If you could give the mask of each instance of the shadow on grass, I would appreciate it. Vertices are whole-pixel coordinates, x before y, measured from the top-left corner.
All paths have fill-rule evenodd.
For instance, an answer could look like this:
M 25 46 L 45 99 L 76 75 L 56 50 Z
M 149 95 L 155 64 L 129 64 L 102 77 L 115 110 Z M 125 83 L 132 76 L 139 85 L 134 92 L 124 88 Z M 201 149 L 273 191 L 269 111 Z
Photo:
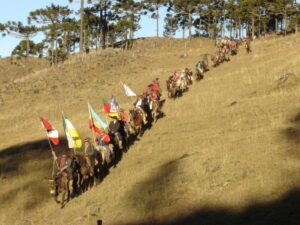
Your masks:
M 283 130 L 283 134 L 287 140 L 294 144 L 295 145 L 291 145 L 287 151 L 288 154 L 296 158 L 300 158 L 299 143 L 300 145 L 300 113 L 298 113 L 290 120 L 291 126 Z
M 170 191 L 172 188 L 173 174 L 176 173 L 178 166 L 178 161 L 174 160 L 163 165 L 155 170 L 155 175 L 149 179 L 139 183 L 135 184 L 129 192 L 128 192 L 126 197 L 127 199 L 126 201 L 133 210 L 137 210 L 139 212 L 150 212 L 148 211 L 154 212 L 163 206 L 164 202 L 162 201 L 161 196 L 164 195 L 164 197 L 169 197 Z
M 0 178 L 4 179 L 3 178 L 11 176 L 14 174 L 18 174 L 19 175 L 24 173 L 22 166 L 27 163 L 31 160 L 36 160 L 40 162 L 49 161 L 49 168 L 42 168 L 38 166 L 30 169 L 33 174 L 35 171 L 42 170 L 48 171 L 51 166 L 52 157 L 48 141 L 47 139 L 43 139 L 37 141 L 29 142 L 21 145 L 17 145 L 4 149 L 0 151 Z M 61 139 L 61 144 L 53 149 L 57 152 L 58 157 L 64 152 L 68 152 L 67 143 L 65 139 Z M 45 165 L 42 162 L 41 165 Z
M 129 223 L 125 223 L 122 225 L 193 225 L 298 225 L 300 220 L 300 189 L 294 189 L 287 194 L 281 199 L 270 203 L 260 204 L 254 204 L 244 211 L 240 213 L 234 213 L 227 209 L 210 209 L 200 208 L 188 214 L 179 216 L 177 215 L 165 221 L 159 221 L 154 218 L 150 218 L 146 220 L 141 221 L 137 221 Z
M 0 199 L 1 197 L 1 203 L 5 205 L 11 203 L 17 203 L 16 207 L 25 210 L 31 210 L 37 207 L 45 200 L 50 198 L 48 187 L 48 179 L 51 175 L 52 167 L 52 156 L 50 150 L 49 144 L 47 139 L 43 139 L 37 141 L 29 142 L 21 145 L 17 145 L 4 149 L 0 151 L 0 182 L 7 185 L 7 184 L 11 183 L 9 190 L 1 190 Z M 60 147 L 55 148 L 57 155 L 61 155 L 64 151 L 68 152 L 66 141 L 62 139 Z
M 300 189 L 296 188 L 292 189 L 279 199 L 268 203 L 254 203 L 242 212 L 235 212 L 225 208 L 200 207 L 196 207 L 189 213 L 182 213 L 180 204 L 174 214 L 163 220 L 158 217 L 161 210 L 171 204 L 176 205 L 180 201 L 176 201 L 176 186 L 173 185 L 176 178 L 176 174 L 180 173 L 180 169 L 179 165 L 181 160 L 192 155 L 186 154 L 179 158 L 163 165 L 156 170 L 153 176 L 140 183 L 136 184 L 127 195 L 128 206 L 142 214 L 148 215 L 144 219 L 125 223 L 121 223 L 118 225 L 298 225 L 300 220 Z

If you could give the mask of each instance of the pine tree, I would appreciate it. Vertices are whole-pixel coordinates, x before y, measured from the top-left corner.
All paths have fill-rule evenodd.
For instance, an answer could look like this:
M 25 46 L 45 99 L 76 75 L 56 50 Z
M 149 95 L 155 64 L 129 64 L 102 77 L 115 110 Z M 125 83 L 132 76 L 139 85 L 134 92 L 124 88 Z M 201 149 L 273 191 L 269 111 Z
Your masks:
M 46 37 L 44 42 L 50 42 L 51 48 L 50 46 L 51 58 L 51 65 L 53 66 L 58 63 L 58 44 L 59 44 L 58 40 L 59 38 L 63 33 L 62 25 L 65 20 L 69 17 L 72 12 L 69 8 L 65 6 L 65 7 L 57 5 L 51 4 L 50 6 L 46 6 L 46 8 L 36 10 L 30 13 L 30 19 L 38 24 L 40 24 L 40 30 L 43 31 Z
M 156 36 L 159 37 L 159 20 L 160 16 L 159 15 L 159 11 L 160 7 L 165 6 L 167 5 L 168 1 L 169 0 L 143 0 L 142 3 L 144 4 L 144 8 L 151 13 L 151 18 L 157 19 L 156 20 Z
M 34 26 L 29 24 L 30 22 L 30 20 L 28 20 L 28 24 L 26 25 L 25 26 L 22 22 L 8 21 L 5 26 L 8 34 L 20 39 L 22 39 L 23 44 L 27 47 L 23 48 L 26 49 L 25 54 L 23 55 L 25 58 L 25 71 L 26 75 L 29 71 L 29 68 L 28 57 L 30 53 L 30 39 L 34 37 L 38 31 L 38 29 Z

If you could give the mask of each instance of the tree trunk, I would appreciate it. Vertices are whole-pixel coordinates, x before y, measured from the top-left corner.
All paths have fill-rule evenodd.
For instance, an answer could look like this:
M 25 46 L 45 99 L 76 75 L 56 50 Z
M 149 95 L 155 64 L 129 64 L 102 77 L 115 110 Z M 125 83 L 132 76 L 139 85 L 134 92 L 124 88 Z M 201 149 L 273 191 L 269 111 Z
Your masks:
M 156 23 L 157 28 L 156 26 L 157 30 L 157 39 L 159 36 L 159 5 L 157 2 L 156 7 L 156 21 L 157 25 Z
M 52 39 L 51 42 L 51 67 L 55 66 L 54 65 L 54 39 Z
M 278 19 L 276 13 L 275 15 L 275 32 L 277 35 L 278 31 Z
M 84 20 L 83 22 L 84 18 L 84 0 L 81 0 L 80 15 L 80 52 L 83 52 L 83 30 Z
M 286 38 L 287 30 L 287 19 L 286 6 L 284 9 L 284 35 Z
M 233 34 L 232 36 L 233 32 L 233 20 L 234 19 L 230 18 L 230 38 L 232 38 Z
M 25 74 L 28 74 L 29 72 L 29 68 L 27 67 L 29 67 L 28 63 L 29 51 L 30 46 L 29 45 L 29 37 L 27 34 L 26 39 L 26 49 L 25 64 Z
M 295 34 L 297 34 L 298 30 L 298 17 L 296 12 L 295 17 L 296 17 L 295 20 Z M 297 1 L 295 0 L 294 5 L 295 8 L 297 5 Z
M 201 24 L 202 26 L 201 21 L 202 23 L 201 18 L 201 14 L 199 17 L 199 37 L 201 37 Z
M 238 20 L 239 21 L 238 25 L 239 23 L 239 38 L 243 37 L 242 36 L 241 31 L 242 27 L 241 29 L 242 26 L 240 16 Z
M 89 28 L 88 27 L 84 29 L 84 42 L 83 40 L 84 45 L 84 49 L 87 53 L 87 49 L 89 48 L 89 45 L 88 41 L 89 37 L 88 38 L 89 34 L 88 36 Z
M 240 38 L 238 37 L 239 31 L 239 24 L 237 18 L 235 21 L 235 33 L 236 31 L 235 36 L 236 38 Z
M 132 26 L 130 30 L 130 35 L 129 33 L 130 37 L 130 46 L 128 47 L 132 48 L 133 47 L 134 37 L 134 32 L 135 24 L 134 26 L 135 16 L 133 12 L 131 15 Z
M 254 40 L 255 32 L 255 19 L 253 15 L 252 14 L 251 21 L 252 24 L 251 25 L 252 35 L 251 33 L 252 39 L 253 40 Z
M 188 23 L 189 35 L 189 39 L 193 38 L 192 37 L 192 33 L 191 29 L 192 25 L 192 18 L 191 11 L 189 11 L 188 18 Z
M 58 44 L 57 40 L 57 36 L 56 38 L 55 43 L 55 65 L 59 64 L 58 63 L 58 47 L 57 42 Z

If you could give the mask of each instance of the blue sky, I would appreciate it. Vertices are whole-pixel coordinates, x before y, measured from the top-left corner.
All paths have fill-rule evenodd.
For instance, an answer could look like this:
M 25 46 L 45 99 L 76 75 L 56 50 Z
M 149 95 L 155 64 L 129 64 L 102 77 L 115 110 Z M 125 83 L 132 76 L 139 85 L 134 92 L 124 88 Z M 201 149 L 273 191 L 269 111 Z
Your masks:
M 26 23 L 26 19 L 30 12 L 36 9 L 43 8 L 51 3 L 66 6 L 64 5 L 69 5 L 70 8 L 74 10 L 78 10 L 80 6 L 80 0 L 75 0 L 75 2 L 71 4 L 68 3 L 68 0 L 0 0 L 0 23 L 5 23 L 8 21 L 21 21 Z M 141 29 L 135 33 L 135 37 L 143 37 L 156 36 L 156 22 L 154 19 L 150 19 L 149 16 L 145 16 L 140 20 Z M 18 44 L 20 40 L 16 38 L 9 36 L 4 37 L 0 37 L 0 56 L 4 57 L 9 56 L 14 47 Z M 160 36 L 163 32 L 163 14 L 160 20 Z M 36 37 L 33 39 L 38 42 L 41 37 L 40 35 Z M 161 10 L 162 14 L 166 13 Z

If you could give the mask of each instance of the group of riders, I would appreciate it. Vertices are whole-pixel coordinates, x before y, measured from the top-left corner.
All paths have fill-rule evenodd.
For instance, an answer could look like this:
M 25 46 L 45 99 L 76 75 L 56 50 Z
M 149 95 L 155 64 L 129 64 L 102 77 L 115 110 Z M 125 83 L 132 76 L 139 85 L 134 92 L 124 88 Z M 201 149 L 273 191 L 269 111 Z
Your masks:
M 56 152 L 52 150 L 53 162 L 52 178 L 49 182 L 50 193 L 54 194 L 56 202 L 59 192 L 63 192 L 63 199 L 61 202 L 63 207 L 66 193 L 68 198 L 72 195 L 74 196 L 78 195 L 93 185 L 96 178 L 102 179 L 104 175 L 108 172 L 109 167 L 116 164 L 117 160 L 123 152 L 127 152 L 130 143 L 133 137 L 142 136 L 146 128 L 164 114 L 161 110 L 162 101 L 161 96 L 162 94 L 159 82 L 159 78 L 155 78 L 146 88 L 141 94 L 137 96 L 136 100 L 133 104 L 133 108 L 127 113 L 124 109 L 119 108 L 118 112 L 108 116 L 111 118 L 107 128 L 97 131 L 92 139 L 88 137 L 84 139 L 83 147 L 79 149 L 74 148 L 71 152 L 64 153 L 58 158 Z M 72 183 L 72 193 L 70 193 L 69 183 Z
M 132 137 L 138 135 L 142 136 L 145 130 L 152 122 L 156 122 L 157 118 L 164 115 L 161 109 L 162 103 L 165 101 L 161 99 L 162 93 L 158 78 L 156 78 L 146 88 L 141 94 L 137 96 L 136 100 L 133 104 L 133 108 L 129 110 L 128 114 L 121 108 L 109 118 L 112 119 L 106 129 L 97 132 L 92 140 L 88 137 L 84 139 L 83 149 L 74 149 L 69 153 L 63 154 L 57 158 L 55 151 L 52 151 L 53 159 L 53 165 L 52 178 L 49 182 L 50 192 L 55 195 L 55 199 L 58 203 L 57 197 L 60 192 L 64 192 L 61 203 L 63 208 L 65 195 L 70 196 L 69 184 L 72 180 L 72 194 L 76 196 L 93 185 L 95 176 L 101 180 L 103 175 L 102 171 L 107 171 L 111 165 L 115 165 L 116 154 L 117 155 L 127 151 Z M 190 69 L 186 68 L 179 73 L 176 71 L 170 75 L 166 82 L 168 95 L 169 98 L 175 98 L 183 94 L 193 82 L 193 73 Z M 240 40 L 235 40 L 225 37 L 217 41 L 216 45 L 219 49 L 216 53 L 211 55 L 212 66 L 216 66 L 225 61 L 230 61 L 230 56 L 238 54 L 238 48 L 241 42 Z M 204 78 L 204 73 L 209 70 L 208 63 L 208 56 L 211 54 L 204 54 L 195 66 L 196 81 Z M 250 42 L 250 38 L 244 38 L 246 51 L 251 53 Z
M 251 53 L 251 38 L 248 36 L 243 39 L 239 40 L 233 39 L 234 38 L 229 38 L 225 36 L 225 37 L 216 40 L 216 45 L 219 50 L 212 54 L 203 54 L 200 58 L 200 60 L 196 63 L 195 68 L 195 79 L 200 80 L 204 78 L 204 73 L 209 70 L 209 59 L 208 61 L 209 55 L 213 67 L 215 67 L 226 61 L 230 61 L 230 57 L 238 54 L 238 50 L 240 45 L 244 42 L 247 53 Z M 170 75 L 166 82 L 168 95 L 169 98 L 175 98 L 182 95 L 186 91 L 188 90 L 188 86 L 192 84 L 194 79 L 193 76 L 193 72 L 188 68 L 186 68 L 180 72 L 180 73 L 176 71 Z

